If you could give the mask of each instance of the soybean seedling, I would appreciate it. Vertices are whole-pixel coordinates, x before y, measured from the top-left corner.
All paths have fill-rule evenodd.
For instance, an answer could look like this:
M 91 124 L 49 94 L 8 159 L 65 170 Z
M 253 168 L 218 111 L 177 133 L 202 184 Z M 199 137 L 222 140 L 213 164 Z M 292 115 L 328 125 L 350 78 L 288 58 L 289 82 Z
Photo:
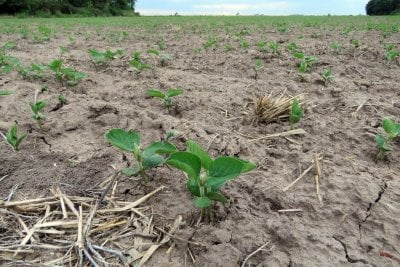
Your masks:
M 136 51 L 132 53 L 132 58 L 129 62 L 130 66 L 132 66 L 139 75 L 143 70 L 147 69 L 151 69 L 151 65 L 143 63 L 141 57 L 141 53 L 137 51 Z
M 159 59 L 160 65 L 163 67 L 167 65 L 171 62 L 173 58 L 170 54 L 164 53 L 162 54 L 160 54 Z
M 153 55 L 157 57 L 160 65 L 163 67 L 167 65 L 172 60 L 172 56 L 171 55 L 166 53 L 162 53 L 158 50 L 154 49 L 150 49 L 146 52 L 150 55 Z
M 317 58 L 313 56 L 308 56 L 301 52 L 296 52 L 292 55 L 296 58 L 301 60 L 298 66 L 298 70 L 301 80 L 302 81 L 306 81 L 305 74 L 310 71 Z
M 297 51 L 298 47 L 296 43 L 292 41 L 293 42 L 291 42 L 287 45 L 287 49 L 292 52 L 293 52 Z
M 278 52 L 279 47 L 279 43 L 271 41 L 270 40 L 267 44 L 267 46 L 271 49 L 272 53 L 273 54 L 275 55 L 279 54 L 279 50 Z
M 252 67 L 255 73 L 254 77 L 255 79 L 256 80 L 257 80 L 259 71 L 261 71 L 264 67 L 263 63 L 261 59 L 257 59 Z
M 162 99 L 164 106 L 165 107 L 169 110 L 174 104 L 173 103 L 173 97 L 183 94 L 184 90 L 180 88 L 173 88 L 175 89 L 170 89 L 165 93 L 162 92 L 156 89 L 151 89 L 146 92 L 148 96 L 155 97 Z
M 44 71 L 46 70 L 46 66 L 41 64 L 32 63 L 31 66 L 27 67 L 25 67 L 21 65 L 16 66 L 16 68 L 19 74 L 25 79 L 32 79 L 30 78 L 37 79 L 42 79 L 44 75 Z
M 324 69 L 322 75 L 322 77 L 324 81 L 325 85 L 330 82 L 333 81 L 333 77 L 331 69 Z
M 234 48 L 231 44 L 227 44 L 225 45 L 224 46 L 224 52 L 227 53 L 235 49 Z
M 128 176 L 135 176 L 140 175 L 147 184 L 148 180 L 148 177 L 145 171 L 152 168 L 163 165 L 165 161 L 163 154 L 170 154 L 176 152 L 176 147 L 172 144 L 167 141 L 154 142 L 148 146 L 142 151 L 140 145 L 141 142 L 139 133 L 132 131 L 126 131 L 122 129 L 116 128 L 108 131 L 105 135 L 105 139 L 112 145 L 124 151 L 131 152 L 136 161 L 136 166 L 134 167 L 126 168 L 122 170 L 122 173 Z
M 6 136 L 6 140 L 8 144 L 12 147 L 14 151 L 19 151 L 19 146 L 23 140 L 27 137 L 28 134 L 27 133 L 20 135 L 18 129 L 17 125 L 15 122 L 10 128 L 7 133 Z
M 0 74 L 5 74 L 9 73 L 16 68 L 16 67 L 20 65 L 20 61 L 16 58 L 6 53 L 6 51 L 4 48 L 0 48 Z
M 330 45 L 330 46 L 338 56 L 339 52 L 340 53 L 342 47 L 340 43 L 339 42 L 335 42 Z
M 355 48 L 359 48 L 361 45 L 361 43 L 359 39 L 353 39 L 352 38 L 351 43 L 354 47 Z
M 59 81 L 63 86 L 63 81 L 66 80 L 68 86 L 74 86 L 78 84 L 82 79 L 86 77 L 86 74 L 82 72 L 77 71 L 74 69 L 67 67 L 63 67 L 63 61 L 60 59 L 56 59 L 54 60 L 48 64 L 48 66 L 53 72 L 57 81 Z
M 67 99 L 64 95 L 60 94 L 58 98 L 59 102 L 59 105 L 62 107 L 67 104 Z
M 166 45 L 164 40 L 165 39 L 161 38 L 157 41 L 157 44 L 159 48 L 159 50 L 164 50 L 166 49 Z
M 268 50 L 267 46 L 267 42 L 263 41 L 259 41 L 256 45 L 257 45 L 259 51 L 263 53 L 266 53 Z
M 294 124 L 299 122 L 300 120 L 304 115 L 303 109 L 302 109 L 298 100 L 299 99 L 294 99 L 292 103 L 290 112 L 289 121 L 291 128 L 292 131 L 294 127 Z
M 203 45 L 204 50 L 209 51 L 207 50 L 211 48 L 215 49 L 218 45 L 218 41 L 217 37 L 212 37 L 212 36 L 207 39 L 207 40 Z
M 395 138 L 399 137 L 400 135 L 400 123 L 395 123 L 394 121 L 389 118 L 384 118 L 382 124 L 382 126 L 385 132 L 385 135 L 378 134 L 375 137 L 376 144 L 379 150 L 379 152 L 376 158 L 376 161 L 381 160 L 386 152 L 391 151 L 392 149 L 391 144 Z
M 36 122 L 40 130 L 41 132 L 42 130 L 43 121 L 45 120 L 45 117 L 42 112 L 45 107 L 47 106 L 47 102 L 43 101 L 37 101 L 33 103 L 31 102 L 30 101 L 30 105 L 32 113 L 32 117 Z
M 99 50 L 92 48 L 94 49 L 89 49 L 89 54 L 92 61 L 95 66 L 95 67 L 100 66 L 106 65 L 107 64 L 113 60 L 124 55 L 124 51 L 121 49 L 115 50 L 117 51 L 112 51 L 108 49 L 106 51 L 102 52 L 98 51 Z
M 394 60 L 395 58 L 400 56 L 400 51 L 396 50 L 394 50 L 394 44 L 388 44 L 386 47 L 386 54 L 387 64 L 388 64 Z
M 181 170 L 186 173 L 188 178 L 187 187 L 191 194 L 195 197 L 194 204 L 197 207 L 201 209 L 201 218 L 203 221 L 211 218 L 211 208 L 213 201 L 224 202 L 228 201 L 226 197 L 219 190 L 230 180 L 234 179 L 243 173 L 248 172 L 254 169 L 256 165 L 250 162 L 242 160 L 238 158 L 222 156 L 215 159 L 212 159 L 204 149 L 200 145 L 193 141 L 187 141 L 187 151 L 183 152 L 176 152 L 170 155 L 166 162 L 169 165 Z

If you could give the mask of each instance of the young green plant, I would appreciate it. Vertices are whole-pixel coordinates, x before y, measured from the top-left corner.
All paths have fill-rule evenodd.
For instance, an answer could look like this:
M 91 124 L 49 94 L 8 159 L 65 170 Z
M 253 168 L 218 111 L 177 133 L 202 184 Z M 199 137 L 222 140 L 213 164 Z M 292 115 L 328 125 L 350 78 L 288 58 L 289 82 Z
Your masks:
M 94 49 L 89 49 L 89 54 L 91 59 L 93 63 L 96 67 L 105 65 L 112 61 L 113 60 L 124 55 L 124 50 L 120 49 L 114 51 L 107 49 L 106 51 L 102 52 L 98 51 L 97 49 L 93 48 Z
M 313 65 L 317 60 L 317 58 L 313 56 L 308 56 L 301 52 L 295 52 L 292 56 L 300 60 L 300 62 L 298 66 L 298 72 L 301 79 L 301 81 L 306 81 L 306 73 L 310 71 Z
M 328 83 L 333 81 L 333 77 L 331 69 L 324 69 L 322 73 L 322 77 L 326 86 L 327 82 Z
M 115 147 L 127 152 L 131 153 L 135 159 L 137 163 L 135 167 L 126 168 L 122 170 L 122 173 L 128 176 L 135 176 L 140 175 L 147 184 L 148 180 L 148 177 L 145 171 L 152 168 L 163 165 L 166 159 L 161 155 L 173 153 L 177 151 L 175 146 L 167 141 L 163 142 L 164 141 L 155 142 L 146 147 L 143 151 L 140 145 L 141 141 L 139 133 L 134 131 L 126 131 L 122 129 L 116 128 L 110 130 L 105 134 L 105 138 L 109 143 Z
M 43 113 L 44 112 L 42 112 L 47 105 L 47 102 L 43 101 L 37 101 L 33 103 L 31 102 L 30 101 L 30 105 L 32 113 L 32 117 L 36 122 L 40 130 L 41 132 L 42 130 L 43 121 L 46 119 Z
M 254 77 L 256 81 L 258 78 L 258 74 L 264 67 L 263 63 L 261 59 L 256 59 L 256 60 L 253 66 L 252 67 L 255 73 Z
M 298 100 L 299 99 L 294 99 L 291 106 L 289 118 L 289 121 L 291 128 L 292 131 L 294 127 L 294 124 L 298 123 L 300 120 L 304 115 L 303 109 L 302 109 Z
M 379 152 L 376 158 L 376 161 L 381 160 L 386 152 L 391 151 L 392 149 L 391 143 L 395 140 L 394 139 L 400 136 L 400 123 L 396 123 L 392 120 L 389 118 L 384 118 L 382 124 L 382 126 L 385 132 L 385 135 L 378 134 L 375 137 L 376 144 L 379 150 Z
M 152 65 L 143 63 L 141 57 L 141 53 L 137 51 L 136 51 L 132 53 L 132 58 L 129 62 L 130 66 L 134 68 L 134 69 L 139 75 L 143 70 L 147 69 L 151 69 L 151 66 Z
M 20 135 L 19 130 L 18 132 L 18 127 L 16 123 L 14 123 L 10 128 L 7 133 L 5 137 L 5 139 L 9 145 L 13 148 L 14 151 L 19 151 L 19 146 L 21 143 L 28 135 L 27 133 Z
M 154 49 L 150 49 L 146 52 L 150 55 L 153 55 L 157 57 L 160 65 L 163 67 L 167 65 L 172 60 L 172 56 L 171 55 L 166 53 L 162 53 L 158 50 Z
M 160 98 L 163 102 L 164 106 L 169 110 L 174 104 L 173 103 L 173 97 L 183 94 L 184 90 L 180 88 L 172 88 L 174 89 L 170 89 L 165 93 L 161 92 L 160 90 L 154 89 L 147 90 L 147 92 L 146 92 L 148 96 Z
M 386 54 L 387 64 L 388 64 L 394 60 L 396 58 L 400 56 L 400 51 L 393 48 L 395 48 L 394 44 L 387 44 L 386 47 Z
M 228 181 L 236 178 L 240 175 L 254 169 L 256 165 L 250 162 L 242 160 L 238 158 L 222 156 L 215 159 L 212 159 L 204 149 L 200 145 L 193 141 L 187 141 L 187 151 L 183 152 L 176 152 L 170 155 L 166 162 L 169 165 L 181 170 L 186 173 L 188 178 L 187 187 L 190 192 L 195 198 L 194 202 L 195 206 L 201 209 L 201 218 L 203 221 L 211 218 L 211 207 L 214 201 L 223 202 L 227 202 L 227 198 L 219 191 Z
M 68 86 L 74 86 L 78 84 L 81 80 L 87 76 L 85 73 L 77 71 L 74 69 L 67 67 L 63 67 L 63 61 L 60 59 L 56 59 L 54 60 L 48 64 L 48 66 L 53 72 L 57 81 L 59 81 L 63 86 L 63 81 L 66 80 Z
M 338 56 L 342 48 L 341 44 L 339 42 L 335 42 L 330 45 L 330 46 L 334 51 Z
M 273 41 L 269 41 L 267 44 L 267 45 L 271 50 L 272 54 L 276 55 L 279 54 L 279 43 Z

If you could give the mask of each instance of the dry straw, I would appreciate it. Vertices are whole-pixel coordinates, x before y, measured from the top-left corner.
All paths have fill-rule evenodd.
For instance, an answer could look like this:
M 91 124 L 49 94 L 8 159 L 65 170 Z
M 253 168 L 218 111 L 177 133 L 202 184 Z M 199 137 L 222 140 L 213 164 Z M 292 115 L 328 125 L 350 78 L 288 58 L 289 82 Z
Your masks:
M 287 95 L 285 90 L 281 95 L 275 97 L 272 92 L 271 94 L 255 98 L 254 101 L 254 117 L 252 121 L 253 124 L 261 122 L 265 123 L 269 123 L 288 119 L 290 114 L 291 106 L 294 99 L 297 99 L 302 105 L 302 101 L 304 98 L 304 94 L 300 94 L 295 96 L 291 96 Z
M 179 216 L 171 225 L 163 225 L 164 229 L 154 223 L 151 213 L 151 207 L 142 205 L 150 198 L 165 188 L 162 186 L 133 202 L 126 202 L 115 196 L 114 191 L 108 196 L 107 191 L 112 187 L 104 183 L 102 198 L 94 197 L 68 196 L 58 187 L 51 190 L 52 196 L 43 198 L 14 201 L 0 201 L 0 265 L 20 266 L 133 266 L 137 264 L 144 265 L 159 247 L 166 245 L 172 239 L 194 245 L 200 244 L 182 239 L 174 236 L 183 218 Z M 114 176 L 107 181 L 113 184 L 117 182 Z

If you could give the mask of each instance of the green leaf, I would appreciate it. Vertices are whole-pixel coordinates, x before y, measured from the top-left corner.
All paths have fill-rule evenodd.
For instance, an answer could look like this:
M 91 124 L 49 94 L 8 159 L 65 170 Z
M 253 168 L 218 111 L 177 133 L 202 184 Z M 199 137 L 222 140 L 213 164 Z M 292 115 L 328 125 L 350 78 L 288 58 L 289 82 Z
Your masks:
M 189 152 L 176 152 L 172 154 L 171 154 L 169 158 L 167 159 L 166 163 L 179 169 L 183 171 L 187 174 L 190 179 L 195 179 L 193 180 L 198 181 L 200 173 L 201 167 L 201 162 L 199 158 L 195 155 Z
M 134 60 L 130 60 L 129 63 L 133 68 L 139 69 L 141 64 L 142 63 L 138 60 L 132 59 Z
M 47 102 L 43 101 L 39 101 L 35 103 L 32 103 L 31 101 L 30 105 L 33 113 L 36 114 L 37 114 L 47 106 Z
M 20 136 L 19 135 L 17 125 L 15 122 L 10 128 L 7 133 L 6 136 L 7 143 L 8 143 L 12 146 L 15 151 L 18 151 L 20 143 L 26 138 L 28 134 L 26 133 Z
M 143 157 L 147 157 L 152 155 L 155 154 L 170 154 L 176 152 L 178 152 L 177 151 L 176 147 L 172 144 L 168 142 L 163 142 L 159 141 L 161 142 L 156 142 L 151 144 L 145 149 L 144 149 L 142 153 Z
M 160 51 L 155 49 L 150 49 L 146 52 L 149 54 L 153 54 L 159 56 L 160 55 Z
M 195 201 L 194 203 L 196 207 L 200 208 L 204 208 L 208 207 L 212 205 L 212 200 L 210 198 L 206 197 L 196 197 Z
M 201 196 L 200 189 L 198 182 L 196 179 L 192 179 L 190 177 L 187 183 L 187 187 L 190 192 L 195 196 L 199 197 Z
M 122 169 L 122 173 L 125 175 L 130 177 L 131 176 L 137 176 L 139 174 L 140 170 L 140 168 L 136 167 L 134 168 L 126 168 Z
M 158 90 L 154 89 L 149 89 L 151 90 L 147 90 L 146 93 L 149 96 L 153 97 L 157 97 L 163 99 L 166 97 L 165 94 Z
M 89 49 L 89 53 L 92 60 L 96 63 L 104 63 L 105 59 L 105 57 L 104 53 L 102 53 L 96 49 Z
M 145 170 L 149 169 L 162 165 L 165 161 L 165 160 L 162 156 L 155 154 L 154 155 L 143 157 L 143 169 Z
M 398 124 L 396 124 L 396 126 L 394 130 L 394 134 L 395 136 L 394 137 L 400 136 L 400 123 Z
M 141 70 L 146 69 L 151 69 L 151 65 L 149 64 L 142 64 L 142 62 L 140 68 Z
M 166 94 L 167 97 L 172 97 L 177 96 L 183 94 L 184 90 L 180 88 L 175 88 L 177 89 L 169 89 Z
M 220 157 L 213 161 L 210 167 L 208 174 L 207 187 L 213 187 L 213 189 L 218 189 L 224 185 L 227 181 L 235 178 L 240 175 L 245 167 L 241 160 L 235 158 L 229 157 Z
M 11 72 L 13 70 L 13 66 L 11 65 L 4 65 L 6 66 L 1 66 L 1 73 L 7 74 Z
M 384 136 L 380 135 L 376 135 L 375 138 L 376 144 L 379 149 L 386 151 L 390 151 L 393 149 L 388 145 L 387 140 Z
M 293 52 L 293 57 L 297 58 L 298 59 L 304 59 L 305 57 L 304 53 L 298 52 L 294 53 Z
M 256 164 L 255 164 L 251 162 L 247 161 L 237 158 L 236 159 L 242 162 L 243 166 L 242 172 L 241 173 L 249 172 L 250 171 L 256 168 Z
M 220 193 L 218 192 L 208 192 L 207 195 L 208 198 L 215 201 L 226 203 L 228 200 L 227 198 Z
M 140 137 L 138 133 L 134 131 L 126 131 L 122 129 L 116 128 L 108 131 L 105 135 L 106 140 L 112 145 L 123 150 L 128 151 L 133 153 L 135 149 L 136 146 L 139 146 L 140 142 Z
M 294 99 L 292 103 L 289 120 L 290 123 L 293 124 L 299 122 L 299 121 L 304 115 L 302 108 L 301 108 L 298 100 L 296 99 Z
M 28 136 L 28 133 L 26 133 L 20 136 L 19 137 L 17 132 L 17 139 L 15 143 L 15 150 L 17 151 L 19 150 L 19 146 L 22 141 Z
M 200 145 L 194 141 L 189 140 L 189 141 L 186 142 L 187 147 L 187 151 L 190 152 L 195 155 L 200 159 L 202 167 L 207 170 L 208 170 L 211 164 L 212 164 L 212 160 L 211 158 L 206 151 L 204 151 Z
M 62 60 L 58 59 L 53 60 L 50 64 L 49 62 L 48 66 L 52 71 L 56 72 L 60 70 L 63 63 Z
M 389 118 L 384 118 L 382 124 L 382 126 L 384 130 L 387 134 L 393 134 L 395 132 L 396 128 L 396 123 L 392 120 Z
M 14 93 L 13 91 L 4 90 L 0 90 L 0 96 L 10 95 Z
M 136 51 L 132 53 L 133 60 L 138 61 L 140 62 L 141 58 L 141 53 L 137 51 Z

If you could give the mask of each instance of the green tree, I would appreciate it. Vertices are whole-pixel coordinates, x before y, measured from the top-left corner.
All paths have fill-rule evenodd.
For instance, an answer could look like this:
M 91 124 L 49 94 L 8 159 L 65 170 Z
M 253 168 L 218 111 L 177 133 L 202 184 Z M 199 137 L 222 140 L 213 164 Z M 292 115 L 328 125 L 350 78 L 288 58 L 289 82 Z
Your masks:
M 366 11 L 367 15 L 388 15 L 397 13 L 400 9 L 400 0 L 371 0 L 367 3 L 366 7 Z
M 12 14 L 25 13 L 29 15 L 36 15 L 44 13 L 49 14 L 53 14 L 62 13 L 66 14 L 77 13 L 81 13 L 87 15 L 122 15 L 124 11 L 134 11 L 136 0 L 0 0 L 0 14 Z

